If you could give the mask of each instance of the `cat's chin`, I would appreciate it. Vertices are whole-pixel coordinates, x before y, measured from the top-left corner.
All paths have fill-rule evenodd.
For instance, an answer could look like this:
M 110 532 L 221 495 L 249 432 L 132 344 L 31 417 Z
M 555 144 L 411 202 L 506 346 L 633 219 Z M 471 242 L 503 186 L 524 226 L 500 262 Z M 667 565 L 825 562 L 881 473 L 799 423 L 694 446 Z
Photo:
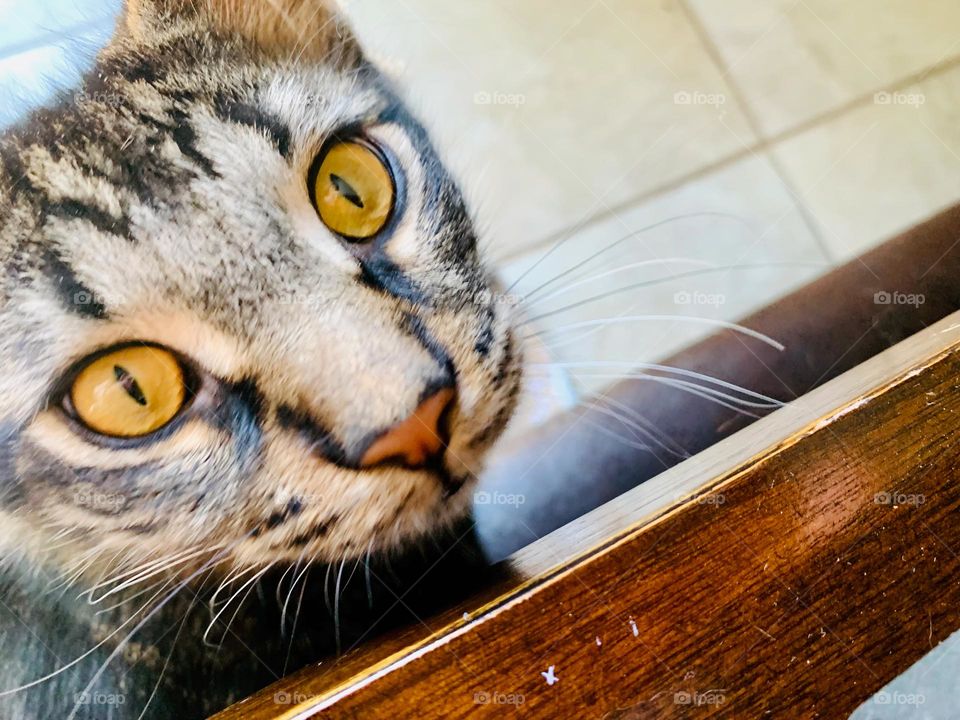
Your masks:
M 240 542 L 231 553 L 237 566 L 262 567 L 274 563 L 324 564 L 355 560 L 373 555 L 394 554 L 416 545 L 459 522 L 469 516 L 478 479 L 475 473 L 458 468 L 458 462 L 423 469 L 383 468 L 371 479 L 379 489 L 331 517 L 329 507 L 305 504 L 292 516 L 263 533 L 256 533 Z

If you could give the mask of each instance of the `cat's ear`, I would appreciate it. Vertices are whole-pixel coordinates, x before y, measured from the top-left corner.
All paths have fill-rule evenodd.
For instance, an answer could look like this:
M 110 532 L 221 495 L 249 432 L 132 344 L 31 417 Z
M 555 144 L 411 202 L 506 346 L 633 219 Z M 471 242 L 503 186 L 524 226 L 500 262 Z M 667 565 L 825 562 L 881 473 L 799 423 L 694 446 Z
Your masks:
M 239 35 L 251 40 L 266 52 L 280 56 L 309 58 L 329 56 L 333 51 L 347 62 L 359 62 L 362 56 L 359 44 L 345 24 L 338 10 L 336 0 L 126 0 L 119 33 L 141 37 L 179 18 L 186 18 L 207 27 L 212 31 Z

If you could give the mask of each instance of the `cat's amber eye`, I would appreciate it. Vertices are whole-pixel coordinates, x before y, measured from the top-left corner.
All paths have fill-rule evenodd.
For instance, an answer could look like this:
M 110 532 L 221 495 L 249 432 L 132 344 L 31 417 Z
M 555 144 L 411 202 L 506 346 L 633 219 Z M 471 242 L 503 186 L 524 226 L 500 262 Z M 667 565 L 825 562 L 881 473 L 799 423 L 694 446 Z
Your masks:
M 187 386 L 183 369 L 177 358 L 169 352 L 155 346 L 128 346 L 99 356 L 79 371 L 72 383 L 69 393 L 71 409 L 78 419 L 91 430 L 102 435 L 123 438 L 142 437 L 158 430 L 171 421 L 180 411 L 187 399 Z
M 380 232 L 387 223 L 395 203 L 396 189 L 394 178 L 385 159 L 378 149 L 359 139 L 335 142 L 327 148 L 311 178 L 313 201 L 323 223 L 332 231 L 350 240 L 366 240 Z

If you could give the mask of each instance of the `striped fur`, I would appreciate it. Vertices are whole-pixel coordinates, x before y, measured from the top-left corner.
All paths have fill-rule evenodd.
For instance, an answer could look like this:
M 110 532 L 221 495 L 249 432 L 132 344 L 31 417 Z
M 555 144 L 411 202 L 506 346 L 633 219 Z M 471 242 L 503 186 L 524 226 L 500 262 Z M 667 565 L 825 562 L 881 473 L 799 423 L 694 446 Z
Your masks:
M 28 582 L 65 573 L 81 558 L 93 558 L 76 581 L 81 589 L 123 567 L 196 549 L 229 547 L 223 567 L 252 570 L 304 560 L 334 564 L 410 546 L 464 518 L 475 473 L 512 412 L 521 373 L 507 305 L 492 301 L 494 284 L 478 255 L 475 232 L 460 194 L 423 131 L 332 12 L 314 2 L 130 2 L 119 32 L 78 91 L 39 111 L 0 138 L 0 357 L 0 551 L 5 559 L 9 603 L 35 601 Z M 130 340 L 158 343 L 186 355 L 202 370 L 203 380 L 195 410 L 169 431 L 141 443 L 110 444 L 76 431 L 55 401 L 66 369 L 97 350 Z M 326 138 L 346 127 L 361 128 L 388 148 L 402 169 L 404 206 L 388 238 L 359 255 L 323 227 L 306 194 L 307 171 Z M 445 477 L 396 467 L 362 471 L 353 468 L 357 450 L 370 437 L 409 415 L 430 388 L 450 379 L 459 387 Z M 66 716 L 68 682 L 57 696 L 42 692 L 45 714 L 31 714 L 18 695 L 0 699 L 0 712 L 23 717 Z M 0 692 L 57 665 L 28 657 L 13 671 L 0 675 Z M 65 663 L 93 637 L 72 626 L 62 659 Z M 68 604 L 58 622 L 81 624 L 87 612 Z M 173 578 L 188 578 L 209 554 L 172 570 Z M 225 702 L 233 692 L 227 684 L 210 702 Z M 133 702 L 112 717 L 139 716 Z M 145 683 L 156 679 L 140 667 Z

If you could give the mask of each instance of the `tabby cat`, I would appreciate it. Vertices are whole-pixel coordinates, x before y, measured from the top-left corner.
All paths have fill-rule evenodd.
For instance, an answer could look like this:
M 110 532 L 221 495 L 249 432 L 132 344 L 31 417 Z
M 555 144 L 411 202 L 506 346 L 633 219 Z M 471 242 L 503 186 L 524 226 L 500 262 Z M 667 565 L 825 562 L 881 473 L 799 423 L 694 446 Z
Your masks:
M 476 472 L 513 412 L 522 375 L 509 304 L 496 302 L 497 285 L 480 258 L 466 203 L 422 129 L 331 8 L 312 0 L 129 0 L 115 34 L 78 91 L 34 113 L 0 138 L 0 363 L 0 650 L 0 715 L 4 718 L 196 718 L 211 713 L 350 640 L 352 620 L 422 598 L 427 604 L 460 564 L 437 537 L 463 538 Z M 384 559 L 393 554 L 400 569 L 444 556 L 440 583 L 395 581 Z

